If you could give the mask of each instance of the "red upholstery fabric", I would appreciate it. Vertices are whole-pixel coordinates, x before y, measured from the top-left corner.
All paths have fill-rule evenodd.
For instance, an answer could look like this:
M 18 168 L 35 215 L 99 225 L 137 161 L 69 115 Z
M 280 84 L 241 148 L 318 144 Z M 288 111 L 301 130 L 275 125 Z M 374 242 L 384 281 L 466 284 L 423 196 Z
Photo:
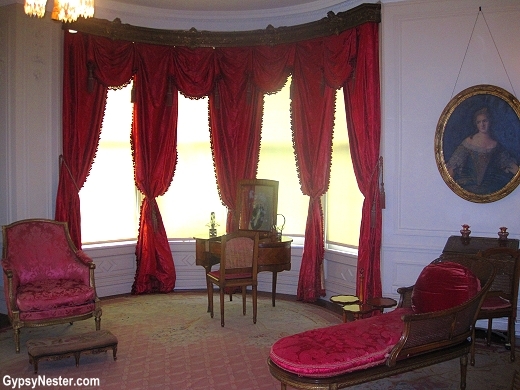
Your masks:
M 42 311 L 54 309 L 61 307 L 81 305 L 94 302 L 95 297 L 95 292 L 93 288 L 83 283 L 72 280 L 60 279 L 55 280 L 50 279 L 37 281 L 25 284 L 19 287 L 16 298 L 18 307 L 22 312 L 31 311 Z
M 35 221 L 27 223 L 16 225 L 8 229 L 6 238 L 9 243 L 6 255 L 7 261 L 18 277 L 21 285 L 44 279 L 69 279 L 80 281 L 84 284 L 89 285 L 89 268 L 80 262 L 76 261 L 74 252 L 70 247 L 62 225 L 51 224 Z M 27 245 L 28 241 L 32 245 Z
M 496 297 L 489 297 L 485 299 L 481 307 L 481 310 L 494 310 L 503 309 L 511 307 L 511 302 L 508 300 L 498 296 L 494 296 Z
M 402 315 L 412 313 L 410 308 L 400 308 L 391 312 L 370 318 L 312 330 L 282 338 L 273 344 L 270 353 L 270 359 L 280 367 L 290 372 L 308 377 L 328 377 L 383 364 L 391 350 L 399 340 L 404 326 L 401 319 Z
M 470 270 L 462 265 L 451 262 L 441 262 L 430 264 L 424 268 L 417 280 L 412 293 L 412 308 L 415 313 L 423 313 L 444 310 L 457 306 L 465 302 L 474 296 L 480 289 L 480 281 Z
M 70 306 L 38 312 L 35 311 L 31 312 L 20 312 L 20 321 L 36 321 L 51 320 L 81 315 L 91 313 L 95 310 L 95 303 L 90 303 L 85 305 L 79 306 Z

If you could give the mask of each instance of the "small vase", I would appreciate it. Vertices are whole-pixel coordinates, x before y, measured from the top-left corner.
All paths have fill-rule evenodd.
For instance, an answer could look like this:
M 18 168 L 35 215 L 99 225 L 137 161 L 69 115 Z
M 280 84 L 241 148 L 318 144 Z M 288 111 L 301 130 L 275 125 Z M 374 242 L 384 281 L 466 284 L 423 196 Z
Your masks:
M 463 225 L 462 226 L 463 230 L 462 228 L 460 231 L 461 234 L 463 239 L 468 239 L 470 235 L 471 231 L 470 229 L 469 231 L 470 226 L 466 224 L 465 224 Z
M 500 231 L 498 232 L 499 240 L 503 240 L 503 241 L 507 240 L 507 238 L 509 234 L 509 232 L 507 232 L 507 227 L 499 227 Z

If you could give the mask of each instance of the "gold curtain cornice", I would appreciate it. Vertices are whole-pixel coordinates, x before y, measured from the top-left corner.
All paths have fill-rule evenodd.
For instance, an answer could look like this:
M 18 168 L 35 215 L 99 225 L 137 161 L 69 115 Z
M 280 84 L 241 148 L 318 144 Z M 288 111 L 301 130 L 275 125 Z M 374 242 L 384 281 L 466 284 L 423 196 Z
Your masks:
M 85 19 L 81 18 L 72 23 L 63 23 L 63 29 L 69 29 L 98 36 L 106 37 L 111 39 L 154 44 L 180 46 L 193 48 L 202 47 L 231 47 L 265 45 L 270 46 L 295 42 L 338 34 L 344 31 L 367 22 L 381 23 L 381 4 L 361 4 L 353 9 L 335 14 L 331 10 L 326 17 L 319 20 L 299 25 L 276 28 L 270 25 L 266 29 L 226 32 L 200 31 L 194 28 L 187 30 L 174 30 L 156 29 L 123 24 L 119 18 L 111 22 L 107 20 L 94 18 Z

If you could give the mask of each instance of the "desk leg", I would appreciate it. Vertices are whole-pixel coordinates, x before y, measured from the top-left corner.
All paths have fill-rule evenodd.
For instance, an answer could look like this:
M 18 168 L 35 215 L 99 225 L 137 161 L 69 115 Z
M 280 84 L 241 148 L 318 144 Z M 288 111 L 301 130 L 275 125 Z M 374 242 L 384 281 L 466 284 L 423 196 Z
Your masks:
M 276 290 L 277 278 L 277 272 L 275 271 L 273 271 L 272 282 L 272 306 L 275 307 Z
M 207 267 L 203 267 L 205 268 L 206 276 L 207 293 L 208 299 L 208 303 L 207 312 L 209 313 L 211 312 L 210 303 L 210 298 L 209 294 L 210 288 L 210 282 L 208 281 L 207 274 L 212 271 L 211 270 L 212 267 L 211 266 Z

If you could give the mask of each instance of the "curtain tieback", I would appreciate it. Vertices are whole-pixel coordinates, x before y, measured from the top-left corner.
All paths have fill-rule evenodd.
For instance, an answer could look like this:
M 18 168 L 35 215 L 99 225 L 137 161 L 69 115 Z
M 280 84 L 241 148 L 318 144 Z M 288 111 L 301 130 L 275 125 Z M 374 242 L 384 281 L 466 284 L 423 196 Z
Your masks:
M 59 156 L 60 162 L 61 165 L 62 163 L 65 167 L 76 189 L 79 195 L 80 189 L 77 184 L 67 163 L 62 154 Z

